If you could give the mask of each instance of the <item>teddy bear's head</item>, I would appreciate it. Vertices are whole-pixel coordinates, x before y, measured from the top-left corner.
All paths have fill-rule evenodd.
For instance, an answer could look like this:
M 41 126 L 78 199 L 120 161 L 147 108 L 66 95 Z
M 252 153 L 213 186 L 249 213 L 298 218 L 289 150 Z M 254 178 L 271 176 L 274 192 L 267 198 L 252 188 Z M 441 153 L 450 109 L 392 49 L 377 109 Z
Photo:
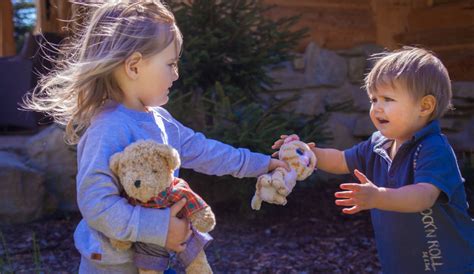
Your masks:
M 141 140 L 127 146 L 124 151 L 114 154 L 110 159 L 110 168 L 120 182 L 128 196 L 144 203 L 148 202 L 151 198 L 155 197 L 161 192 L 171 185 L 173 177 L 173 173 L 180 165 L 180 160 L 178 152 L 170 146 L 157 143 L 151 140 Z
M 296 171 L 297 176 L 297 180 L 301 181 L 305 179 L 311 175 L 314 171 L 317 162 L 315 154 L 311 150 L 307 144 L 303 142 L 296 140 L 292 140 L 294 141 L 285 142 L 281 147 L 279 151 L 279 159 L 288 163 L 292 169 Z

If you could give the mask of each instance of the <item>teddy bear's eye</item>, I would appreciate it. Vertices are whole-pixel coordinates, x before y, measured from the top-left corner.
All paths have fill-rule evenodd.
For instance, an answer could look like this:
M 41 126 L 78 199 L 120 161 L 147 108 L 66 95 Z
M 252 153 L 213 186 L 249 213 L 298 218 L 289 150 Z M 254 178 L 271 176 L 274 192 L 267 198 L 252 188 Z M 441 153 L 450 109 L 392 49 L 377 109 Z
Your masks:
M 300 156 L 304 155 L 304 152 L 300 149 L 296 149 L 297 154 L 301 155 Z
M 135 187 L 138 188 L 140 187 L 141 183 L 141 181 L 140 180 L 136 180 L 134 183 Z

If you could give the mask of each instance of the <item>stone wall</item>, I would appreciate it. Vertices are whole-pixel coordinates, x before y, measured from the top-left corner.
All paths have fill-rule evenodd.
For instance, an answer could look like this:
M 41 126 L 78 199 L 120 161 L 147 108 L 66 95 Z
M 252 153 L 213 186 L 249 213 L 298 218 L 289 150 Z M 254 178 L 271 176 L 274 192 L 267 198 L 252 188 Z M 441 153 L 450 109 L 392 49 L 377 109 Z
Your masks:
M 297 96 L 297 100 L 288 105 L 286 111 L 315 115 L 326 113 L 330 115 L 328 125 L 334 137 L 333 141 L 326 145 L 342 149 L 347 148 L 369 137 L 375 129 L 368 115 L 370 105 L 368 97 L 362 86 L 364 77 L 372 65 L 369 56 L 374 53 L 383 51 L 382 47 L 372 44 L 366 44 L 346 50 L 331 51 L 320 47 L 313 42 L 306 47 L 305 53 L 298 55 L 294 62 L 287 62 L 270 68 L 270 74 L 280 83 L 270 88 L 269 92 L 263 96 L 281 99 Z M 456 110 L 448 112 L 441 121 L 442 130 L 448 137 L 455 150 L 460 153 L 472 153 L 474 149 L 474 82 L 453 82 L 453 104 Z
M 348 148 L 370 136 L 375 129 L 368 116 L 370 106 L 368 98 L 361 86 L 364 75 L 371 65 L 367 57 L 374 53 L 382 51 L 381 47 L 371 44 L 363 45 L 346 50 L 334 51 L 321 48 L 314 43 L 310 43 L 303 54 L 298 55 L 294 61 L 279 64 L 268 71 L 279 83 L 262 96 L 283 99 L 296 96 L 296 100 L 286 106 L 286 111 L 313 115 L 328 114 L 329 118 L 327 126 L 334 138 L 330 143 L 323 145 L 343 149 Z M 0 223 L 21 223 L 28 222 L 57 211 L 65 212 L 78 210 L 76 202 L 75 176 L 77 172 L 76 155 L 74 148 L 64 144 L 64 131 L 55 124 L 32 136 L 0 136 Z M 454 97 L 453 102 L 456 109 L 448 114 L 441 122 L 443 130 L 458 153 L 471 155 L 474 150 L 474 82 L 453 82 Z M 322 172 L 316 172 L 320 180 L 328 179 Z

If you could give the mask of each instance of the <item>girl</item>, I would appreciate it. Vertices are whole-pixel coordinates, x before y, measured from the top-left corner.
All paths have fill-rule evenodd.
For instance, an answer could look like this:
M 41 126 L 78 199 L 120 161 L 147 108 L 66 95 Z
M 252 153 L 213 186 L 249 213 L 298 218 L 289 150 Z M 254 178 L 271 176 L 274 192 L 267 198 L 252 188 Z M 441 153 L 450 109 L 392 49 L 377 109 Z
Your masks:
M 167 104 L 169 89 L 178 78 L 177 63 L 182 44 L 182 37 L 172 13 L 158 1 L 120 1 L 93 6 L 95 11 L 73 43 L 58 67 L 48 75 L 42 78 L 39 88 L 25 100 L 25 108 L 46 112 L 54 118 L 56 122 L 66 126 L 66 141 L 71 144 L 78 144 L 77 202 L 83 218 L 78 225 L 74 234 L 75 244 L 81 255 L 80 273 L 133 273 L 137 271 L 132 259 L 132 251 L 117 251 L 110 246 L 109 238 L 125 241 L 140 242 L 158 245 L 178 253 L 186 249 L 185 241 L 192 235 L 188 220 L 176 218 L 176 214 L 184 205 L 185 199 L 165 210 L 150 209 L 128 204 L 126 199 L 120 196 L 121 190 L 109 167 L 109 156 L 124 149 L 127 145 L 140 139 L 150 139 L 173 146 L 180 154 L 183 167 L 214 175 L 230 174 L 236 177 L 256 177 L 277 167 L 287 167 L 284 162 L 242 148 L 238 149 L 211 139 L 184 126 L 173 118 L 162 106 Z

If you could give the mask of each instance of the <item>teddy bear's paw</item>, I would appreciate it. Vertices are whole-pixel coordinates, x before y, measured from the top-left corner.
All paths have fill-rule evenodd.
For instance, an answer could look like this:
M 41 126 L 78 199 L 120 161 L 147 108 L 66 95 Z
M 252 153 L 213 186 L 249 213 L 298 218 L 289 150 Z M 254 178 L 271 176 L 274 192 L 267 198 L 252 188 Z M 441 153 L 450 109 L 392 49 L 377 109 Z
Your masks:
M 205 233 L 212 231 L 214 229 L 216 222 L 215 216 L 210 207 L 207 207 L 203 209 L 190 216 L 190 220 L 194 228 L 199 231 Z
M 252 209 L 256 210 L 260 210 L 262 202 L 262 201 L 258 195 L 256 194 L 255 194 L 252 199 L 251 204 Z
M 161 271 L 151 270 L 145 269 L 139 269 L 139 274 L 162 274 L 165 272 Z
M 114 248 L 118 250 L 123 251 L 130 249 L 132 245 L 132 242 L 125 241 L 121 241 L 113 239 L 110 239 L 111 244 Z
M 185 270 L 187 274 L 211 274 L 213 273 L 211 268 L 207 260 L 207 258 L 204 252 L 204 250 L 203 250 L 201 251 L 200 251 L 196 258 L 195 258 Z

